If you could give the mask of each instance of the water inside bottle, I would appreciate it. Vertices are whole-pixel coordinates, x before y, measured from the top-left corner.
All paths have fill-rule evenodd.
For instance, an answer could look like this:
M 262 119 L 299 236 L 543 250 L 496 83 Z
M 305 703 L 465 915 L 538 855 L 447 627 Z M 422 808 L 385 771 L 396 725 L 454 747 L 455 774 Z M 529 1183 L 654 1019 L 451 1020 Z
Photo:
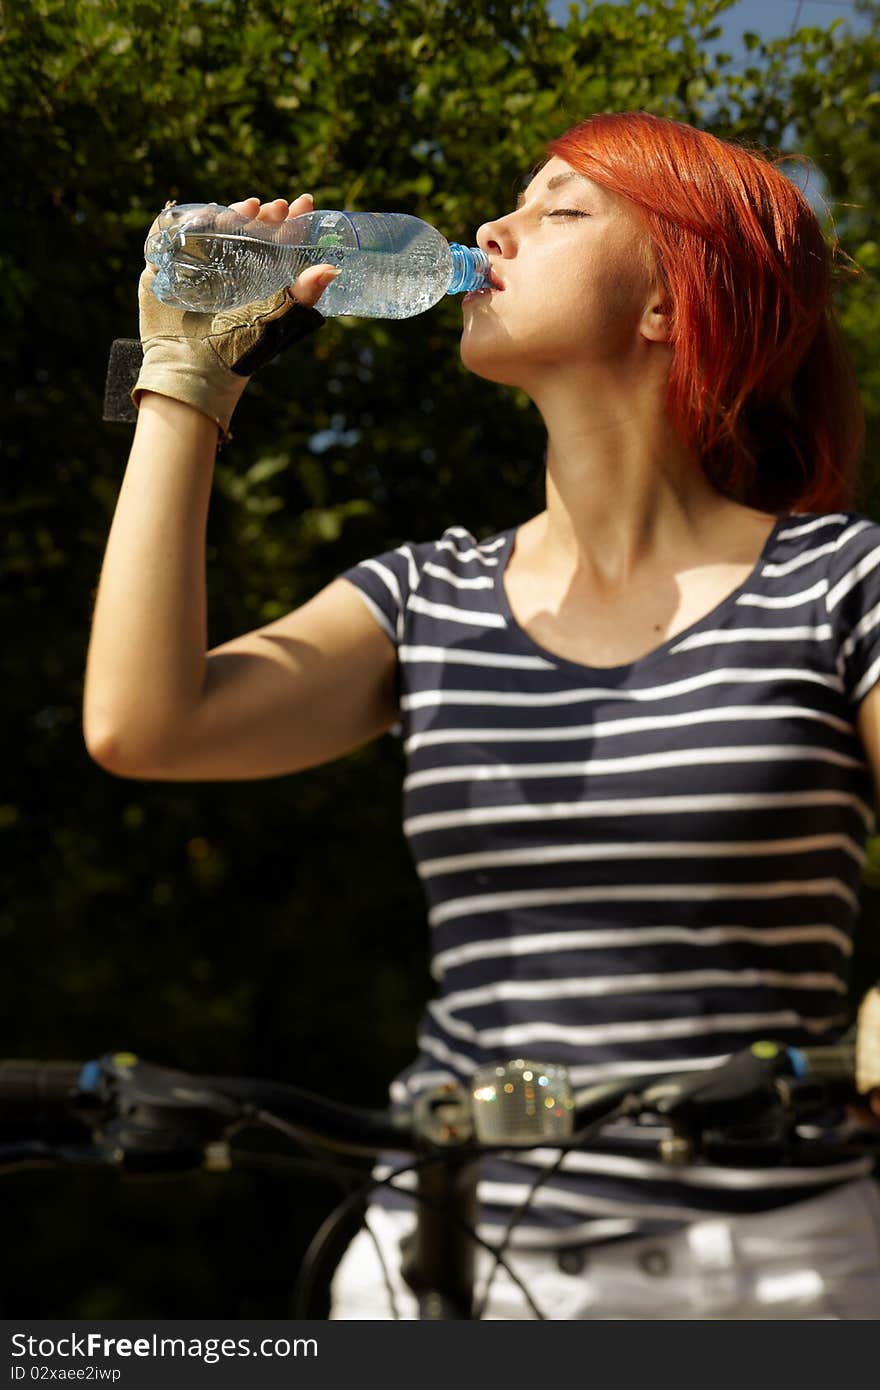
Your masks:
M 176 232 L 171 236 L 159 233 L 155 240 L 167 243 L 149 247 L 149 260 L 158 267 L 155 284 L 157 296 L 165 303 L 197 312 L 214 312 L 241 306 L 263 298 L 295 280 L 304 269 L 321 261 L 335 259 L 322 248 L 274 244 L 265 240 L 230 233 Z
M 283 242 L 232 231 L 184 230 L 177 226 L 155 232 L 147 241 L 147 257 L 158 268 L 153 290 L 160 300 L 176 307 L 203 313 L 227 310 L 259 300 L 290 284 L 309 266 L 324 263 L 339 266 L 343 272 L 321 295 L 316 306 L 325 316 L 358 315 L 392 319 L 411 317 L 432 307 L 448 290 L 452 272 L 452 253 L 429 227 L 401 244 L 402 232 L 394 243 L 385 235 L 387 246 L 345 245 L 338 236 L 322 235 L 318 244 Z
M 436 249 L 413 246 L 404 256 L 363 249 L 345 250 L 330 256 L 321 248 L 318 259 L 331 261 L 341 266 L 343 274 L 333 281 L 317 301 L 316 308 L 326 316 L 357 315 L 389 319 L 403 319 L 425 312 L 436 304 L 449 284 L 450 265 L 438 264 Z

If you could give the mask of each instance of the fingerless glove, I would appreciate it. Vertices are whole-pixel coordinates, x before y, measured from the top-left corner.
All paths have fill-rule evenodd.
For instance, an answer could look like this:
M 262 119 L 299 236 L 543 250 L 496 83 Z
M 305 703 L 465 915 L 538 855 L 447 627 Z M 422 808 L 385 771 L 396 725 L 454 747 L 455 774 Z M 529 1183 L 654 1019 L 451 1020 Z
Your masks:
M 148 390 L 188 403 L 218 424 L 221 445 L 230 439 L 230 418 L 251 374 L 289 346 L 321 328 L 327 320 L 317 309 L 309 308 L 295 300 L 287 287 L 260 301 L 212 315 L 179 310 L 158 300 L 151 290 L 155 269 L 147 264 L 139 280 L 140 340 L 117 339 L 112 346 L 105 389 L 104 420 L 135 419 L 142 393 Z

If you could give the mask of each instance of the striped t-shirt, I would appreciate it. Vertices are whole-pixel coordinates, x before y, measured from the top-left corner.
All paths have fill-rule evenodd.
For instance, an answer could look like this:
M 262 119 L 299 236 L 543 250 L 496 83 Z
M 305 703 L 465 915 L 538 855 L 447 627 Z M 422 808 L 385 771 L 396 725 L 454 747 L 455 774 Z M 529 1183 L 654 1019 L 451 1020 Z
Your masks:
M 854 723 L 856 706 L 880 676 L 880 525 L 856 512 L 780 516 L 749 578 L 704 617 L 634 662 L 593 668 L 544 650 L 517 624 L 502 580 L 517 528 L 480 541 L 460 525 L 448 528 L 439 540 L 401 545 L 344 571 L 396 648 L 405 771 L 402 826 L 427 897 L 435 994 L 421 1018 L 416 1059 L 391 1083 L 392 1104 L 442 1080 L 468 1081 L 478 1065 L 518 1057 L 567 1064 L 575 1089 L 609 1078 L 711 1067 L 761 1037 L 804 1046 L 834 1043 L 842 1034 L 865 841 L 876 825 L 871 773 Z M 608 1125 L 541 1187 L 512 1244 L 558 1246 L 655 1233 L 711 1213 L 752 1213 L 798 1201 L 874 1169 L 871 1156 L 829 1159 L 823 1166 L 666 1166 L 655 1152 L 664 1128 L 629 1121 Z M 495 1235 L 557 1152 L 544 1149 L 484 1160 L 479 1192 L 483 1233 Z M 382 1189 L 377 1200 L 390 1207 L 411 1201 Z

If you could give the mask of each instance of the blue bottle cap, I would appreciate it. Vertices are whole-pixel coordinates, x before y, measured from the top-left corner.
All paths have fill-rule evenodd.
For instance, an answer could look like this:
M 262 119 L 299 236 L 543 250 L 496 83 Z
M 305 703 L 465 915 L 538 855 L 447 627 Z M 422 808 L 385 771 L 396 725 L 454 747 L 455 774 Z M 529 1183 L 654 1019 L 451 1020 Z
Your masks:
M 490 264 L 487 254 L 477 247 L 466 247 L 457 243 L 449 243 L 453 261 L 453 270 L 447 294 L 465 293 L 489 287 Z

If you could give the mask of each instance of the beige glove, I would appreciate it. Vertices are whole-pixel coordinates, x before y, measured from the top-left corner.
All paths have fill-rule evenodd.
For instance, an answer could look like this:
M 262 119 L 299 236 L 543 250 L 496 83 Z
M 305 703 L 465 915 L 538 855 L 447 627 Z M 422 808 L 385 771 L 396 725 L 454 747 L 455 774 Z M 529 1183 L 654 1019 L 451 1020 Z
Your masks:
M 155 270 L 148 263 L 139 280 L 140 335 L 144 358 L 130 398 L 137 408 L 143 391 L 152 391 L 187 403 L 218 423 L 221 444 L 230 440 L 230 419 L 252 373 L 291 344 L 322 327 L 326 319 L 312 306 L 338 271 L 329 264 L 310 267 L 294 283 L 263 300 L 212 315 L 183 311 L 162 303 L 151 291 Z M 311 210 L 311 195 L 304 195 L 290 205 L 283 199 L 261 207 L 260 219 L 273 222 Z M 236 206 L 249 209 L 257 200 Z

